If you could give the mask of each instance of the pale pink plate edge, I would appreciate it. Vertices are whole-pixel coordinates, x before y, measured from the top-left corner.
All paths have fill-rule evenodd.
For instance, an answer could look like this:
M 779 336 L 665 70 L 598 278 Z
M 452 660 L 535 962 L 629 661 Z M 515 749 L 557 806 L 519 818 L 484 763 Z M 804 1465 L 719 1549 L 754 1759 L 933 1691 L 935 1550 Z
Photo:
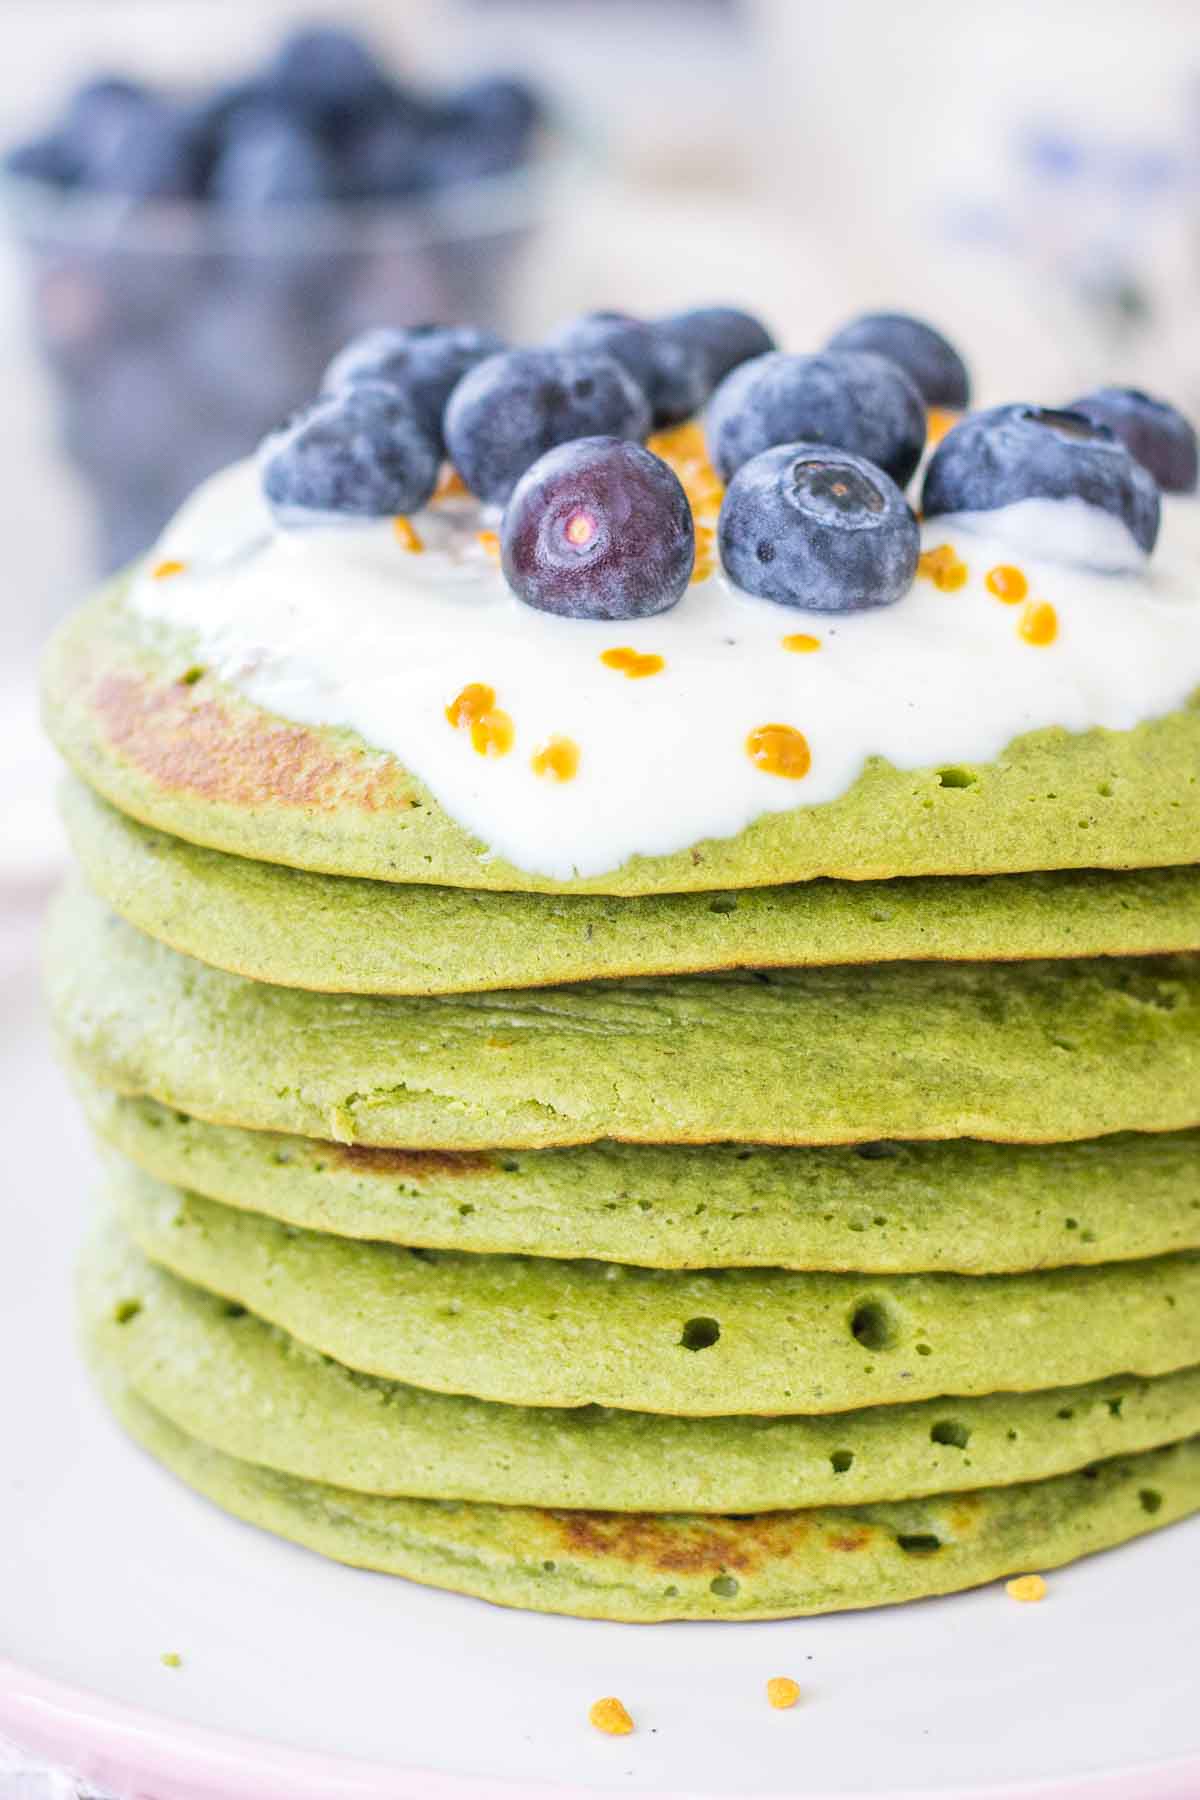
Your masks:
M 21 1749 L 117 1793 L 170 1796 L 170 1800 L 327 1800 L 335 1792 L 340 1800 L 521 1800 L 591 1800 L 603 1792 L 635 1794 L 642 1800 L 706 1800 L 694 1789 L 600 1788 L 500 1781 L 484 1776 L 461 1776 L 310 1753 L 171 1720 L 40 1675 L 0 1656 L 0 1732 Z M 1191 1758 L 1043 1782 L 974 1789 L 963 1800 L 1131 1800 L 1196 1800 L 1200 1792 L 1200 1758 Z M 923 1789 L 881 1795 L 873 1789 L 874 1800 L 946 1800 L 945 1792 Z M 817 1794 L 809 1789 L 795 1800 L 857 1800 L 851 1794 Z

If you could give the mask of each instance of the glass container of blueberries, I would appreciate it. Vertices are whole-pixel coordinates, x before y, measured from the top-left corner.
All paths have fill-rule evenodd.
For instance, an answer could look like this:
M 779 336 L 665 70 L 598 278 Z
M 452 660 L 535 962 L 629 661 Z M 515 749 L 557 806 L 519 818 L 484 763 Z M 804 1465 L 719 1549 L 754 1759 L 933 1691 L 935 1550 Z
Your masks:
M 7 216 L 31 266 L 33 329 L 53 377 L 61 443 L 95 500 L 100 565 L 115 569 L 143 551 L 198 481 L 243 454 L 315 392 L 334 353 L 367 326 L 462 321 L 501 329 L 512 269 L 542 214 L 556 141 L 540 96 L 522 79 L 495 74 L 452 92 L 421 91 L 394 78 L 359 38 L 337 27 L 308 27 L 287 37 L 266 65 L 212 92 L 179 95 L 111 75 L 86 83 L 42 136 L 9 149 L 0 181 Z

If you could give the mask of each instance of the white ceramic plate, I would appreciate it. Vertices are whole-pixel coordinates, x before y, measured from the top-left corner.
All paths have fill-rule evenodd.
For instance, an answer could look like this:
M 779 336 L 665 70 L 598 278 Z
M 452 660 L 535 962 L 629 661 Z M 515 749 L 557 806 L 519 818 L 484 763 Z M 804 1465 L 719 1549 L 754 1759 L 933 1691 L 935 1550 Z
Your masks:
M 34 972 L 27 966 L 0 982 L 0 1101 L 4 1115 L 0 1201 L 0 1651 L 0 1733 L 124 1794 L 186 1800 L 470 1800 L 526 1792 L 558 1797 L 603 1791 L 664 1796 L 879 1796 L 982 1800 L 1017 1795 L 1193 1800 L 1200 1794 L 1200 1520 L 1054 1576 L 1042 1606 L 1017 1605 L 997 1586 L 971 1595 L 872 1613 L 768 1625 L 623 1627 L 522 1615 L 338 1567 L 234 1522 L 191 1495 L 122 1440 L 92 1400 L 71 1352 L 70 1262 L 92 1173 L 82 1130 L 37 1024 Z M 606 1740 L 587 1725 L 589 1702 L 609 1692 L 623 1697 L 638 1722 L 634 1737 Z M 768 1710 L 763 1682 L 782 1672 L 802 1683 L 803 1703 L 788 1714 Z M 183 1657 L 178 1671 L 162 1665 L 164 1651 Z

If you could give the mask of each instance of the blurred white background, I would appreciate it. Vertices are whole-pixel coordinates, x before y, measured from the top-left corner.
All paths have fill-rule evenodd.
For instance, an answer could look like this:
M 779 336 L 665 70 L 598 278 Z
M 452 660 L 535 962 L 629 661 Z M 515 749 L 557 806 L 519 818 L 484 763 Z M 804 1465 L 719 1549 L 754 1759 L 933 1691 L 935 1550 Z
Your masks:
M 580 152 L 556 187 L 552 214 L 518 270 L 510 313 L 519 332 L 531 335 L 573 311 L 606 304 L 639 311 L 726 299 L 760 311 L 789 348 L 813 346 L 847 315 L 872 304 L 922 311 L 958 341 L 973 367 L 980 399 L 1062 400 L 1099 379 L 1142 382 L 1198 414 L 1200 406 L 1200 14 L 1191 0 L 1020 0 L 965 6 L 958 0 L 841 0 L 834 6 L 790 0 L 359 0 L 352 4 L 255 0 L 6 0 L 0 88 L 0 139 L 39 129 L 75 82 L 114 70 L 192 86 L 241 72 L 292 23 L 322 17 L 361 27 L 399 71 L 448 84 L 493 67 L 524 71 L 545 85 L 579 140 Z M 19 774 L 35 765 L 30 672 L 37 642 L 89 577 L 91 546 L 87 497 L 58 452 L 51 389 L 31 345 L 27 267 L 7 241 L 0 249 L 0 390 L 5 396 L 0 522 L 7 569 L 0 618 L 0 773 L 15 810 L 0 867 L 18 865 L 44 838 L 44 788 Z

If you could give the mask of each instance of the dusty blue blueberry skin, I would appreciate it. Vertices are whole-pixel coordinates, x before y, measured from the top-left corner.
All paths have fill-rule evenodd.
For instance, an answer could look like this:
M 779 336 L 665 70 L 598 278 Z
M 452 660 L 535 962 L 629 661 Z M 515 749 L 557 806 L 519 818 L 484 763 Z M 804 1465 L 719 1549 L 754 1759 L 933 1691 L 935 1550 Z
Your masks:
M 499 75 L 476 81 L 443 97 L 429 108 L 418 161 L 423 185 L 428 188 L 441 188 L 464 182 L 509 174 L 529 159 L 534 132 L 542 113 L 541 99 L 527 83 Z
M 299 27 L 286 38 L 265 72 L 265 82 L 285 103 L 331 129 L 348 124 L 366 108 L 379 104 L 388 92 L 387 78 L 367 46 L 353 33 L 334 26 L 311 26 Z
M 66 187 L 78 180 L 80 172 L 79 160 L 63 137 L 55 132 L 14 144 L 3 155 L 3 167 L 9 176 Z
M 897 485 L 868 459 L 812 442 L 774 446 L 741 465 L 727 489 L 719 517 L 718 540 L 722 563 L 731 581 L 746 592 L 797 608 L 819 612 L 855 611 L 891 604 L 902 598 L 915 580 L 921 537 L 915 516 Z
M 381 382 L 402 390 L 408 395 L 420 421 L 440 451 L 444 451 L 443 414 L 451 392 L 466 373 L 479 362 L 504 350 L 503 341 L 494 333 L 474 327 L 425 324 L 404 328 L 375 328 L 353 339 L 330 363 L 321 382 L 323 393 L 366 382 Z
M 501 537 L 503 571 L 512 590 L 529 606 L 564 617 L 605 620 L 644 618 L 672 608 L 686 592 L 694 564 L 695 538 L 691 508 L 678 478 L 665 463 L 638 444 L 610 436 L 590 436 L 561 444 L 538 459 L 523 475 L 505 509 Z
M 712 391 L 737 365 L 776 349 L 775 341 L 762 323 L 752 315 L 738 309 L 723 307 L 706 307 L 673 314 L 658 320 L 659 327 L 675 339 L 699 351 L 705 357 L 707 386 Z
M 104 162 L 132 119 L 154 103 L 150 90 L 140 84 L 117 76 L 101 76 L 80 85 L 71 96 L 57 134 L 75 159 L 81 181 L 94 162 Z
M 667 329 L 616 311 L 594 311 L 569 321 L 552 334 L 548 342 L 555 347 L 610 355 L 623 365 L 645 394 L 651 406 L 652 424 L 662 426 L 677 423 L 691 416 L 704 404 L 710 390 L 705 354 Z
M 1122 521 L 1142 550 L 1151 552 L 1158 534 L 1161 503 L 1157 484 L 1104 423 L 1095 424 L 1078 412 L 1020 404 L 990 408 L 969 416 L 944 437 L 927 466 L 921 504 L 926 518 L 964 511 L 989 511 L 1031 498 L 1081 499 Z
M 286 523 L 297 523 L 296 514 L 310 513 L 362 518 L 411 513 L 424 505 L 432 493 L 439 468 L 439 455 L 404 395 L 387 386 L 363 384 L 320 399 L 298 415 L 287 427 L 266 439 L 259 453 L 263 491 L 274 512 Z
M 1069 408 L 1096 423 L 1107 425 L 1140 464 L 1151 473 L 1163 492 L 1194 492 L 1198 479 L 1198 450 L 1196 433 L 1188 418 L 1168 403 L 1132 388 L 1104 387 L 1071 402 Z
M 487 358 L 468 372 L 453 390 L 444 413 L 443 427 L 449 456 L 469 488 L 485 502 L 504 505 L 525 471 L 548 450 L 572 439 L 599 435 L 641 440 L 650 428 L 650 409 L 644 393 L 616 359 L 597 353 L 542 349 L 510 351 Z
M 904 487 L 915 471 L 924 445 L 926 425 L 925 404 L 912 382 L 896 364 L 871 352 L 824 352 L 806 356 L 773 352 L 740 364 L 718 387 L 709 405 L 705 431 L 711 460 L 726 483 L 743 463 L 773 445 L 800 442 L 822 443 L 868 458 Z
M 481 127 L 493 130 L 500 136 L 523 136 L 532 131 L 542 118 L 543 104 L 541 97 L 532 86 L 516 76 L 496 75 L 480 78 L 455 91 L 449 98 L 448 104 L 459 116 Z
M 280 204 L 320 205 L 336 197 L 338 182 L 334 161 L 315 134 L 299 121 L 255 114 L 232 126 L 211 170 L 210 198 L 231 212 L 251 213 Z
M 371 201 L 407 200 L 423 192 L 428 185 L 424 151 L 427 133 L 425 124 L 402 111 L 380 110 L 355 126 L 340 148 L 338 161 L 341 195 L 348 200 Z
M 942 334 L 923 321 L 902 313 L 881 312 L 862 315 L 836 332 L 826 347 L 832 350 L 865 350 L 889 357 L 903 368 L 920 392 L 927 405 L 962 410 L 970 405 L 970 382 L 968 370 L 960 354 Z
M 114 103 L 102 130 L 97 122 L 80 148 L 79 183 L 91 189 L 138 199 L 189 199 L 199 190 L 200 162 L 189 114 L 183 109 L 149 97 L 122 105 Z

